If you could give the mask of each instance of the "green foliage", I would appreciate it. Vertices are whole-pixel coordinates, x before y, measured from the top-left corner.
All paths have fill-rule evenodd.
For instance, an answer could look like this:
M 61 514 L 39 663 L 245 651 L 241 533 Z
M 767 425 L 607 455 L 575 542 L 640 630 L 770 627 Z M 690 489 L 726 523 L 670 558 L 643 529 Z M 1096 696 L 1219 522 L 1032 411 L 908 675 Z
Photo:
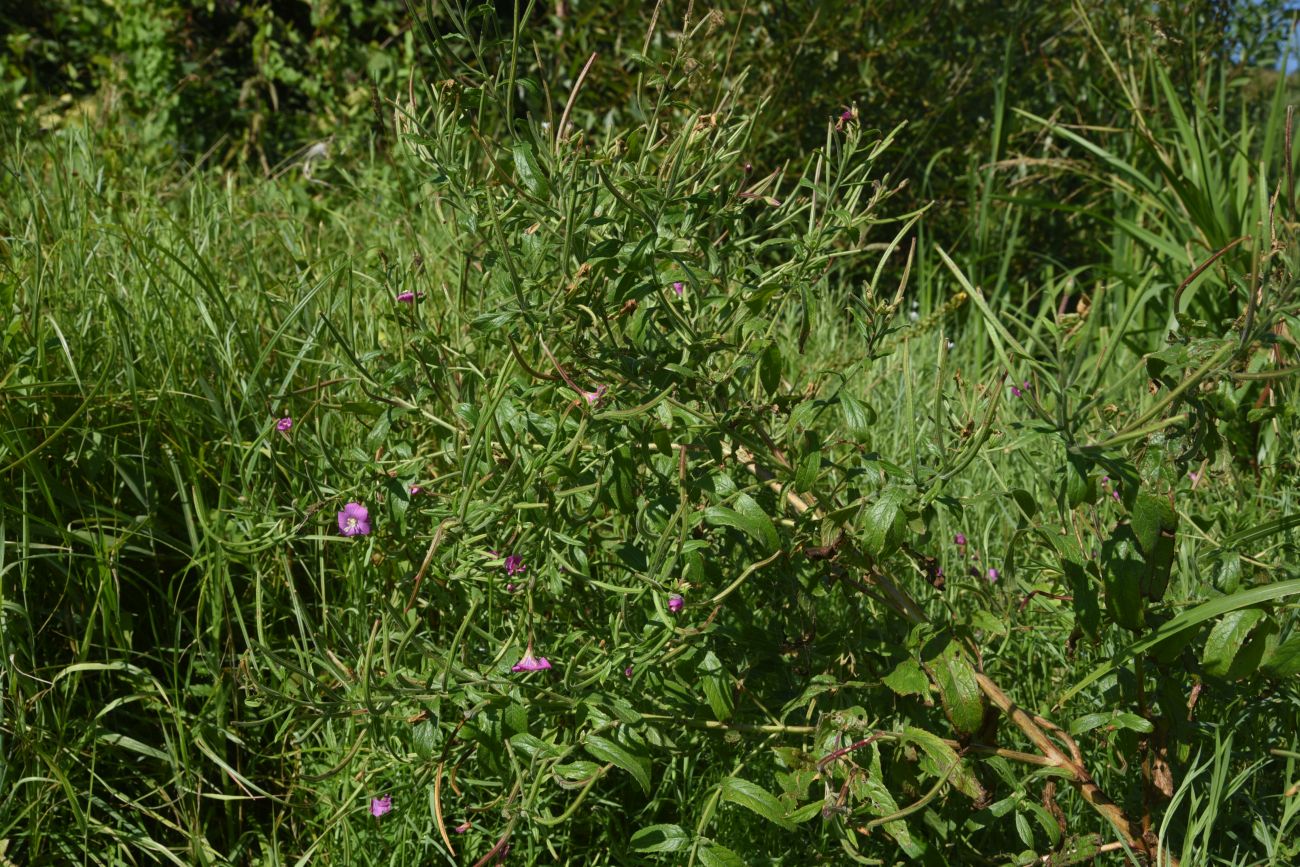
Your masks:
M 854 4 L 842 14 L 766 3 L 731 17 L 660 4 L 432 5 L 419 10 L 402 57 L 424 52 L 429 76 L 409 88 L 382 62 L 349 83 L 348 64 L 400 30 L 380 6 L 315 5 L 311 35 L 285 6 L 114 5 L 112 69 L 133 128 L 11 125 L 1 183 L 0 346 L 0 579 L 3 583 L 0 853 L 17 863 L 493 863 L 653 864 L 956 863 L 1059 864 L 1176 854 L 1184 865 L 1294 863 L 1299 653 L 1295 462 L 1296 250 L 1285 81 L 1274 80 L 1266 114 L 1245 98 L 1265 77 L 1231 63 L 1267 50 L 1254 13 L 1211 5 L 1183 18 L 1110 6 L 1010 5 L 1020 36 L 1054 35 L 1039 60 L 1008 42 L 993 3 L 937 20 L 912 4 Z M 192 61 L 174 34 L 203 31 L 204 14 L 246 26 L 214 64 L 261 98 L 236 137 L 249 152 L 315 129 L 291 104 L 370 122 L 369 77 L 384 86 L 384 152 L 335 151 L 288 172 L 232 172 L 124 158 L 122 145 L 207 137 L 231 91 L 148 100 Z M 999 70 L 942 102 L 932 78 L 956 77 L 965 54 Z M 930 136 L 922 184 L 903 185 L 910 135 Z M 337 514 L 350 502 L 368 508 L 371 533 L 343 536 Z M 1046 89 L 1024 71 L 1041 62 L 1058 72 Z M 40 27 L 79 27 L 56 5 Z

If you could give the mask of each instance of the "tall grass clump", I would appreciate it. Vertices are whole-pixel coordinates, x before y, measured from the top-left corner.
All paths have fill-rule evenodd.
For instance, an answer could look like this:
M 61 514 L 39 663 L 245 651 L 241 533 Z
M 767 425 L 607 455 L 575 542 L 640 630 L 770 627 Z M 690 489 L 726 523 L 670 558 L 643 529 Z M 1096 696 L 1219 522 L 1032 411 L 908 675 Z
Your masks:
M 1296 859 L 1297 690 L 1294 339 L 1297 315 L 1293 125 L 1281 79 L 1264 111 L 1239 99 L 1256 80 L 1189 38 L 1187 67 L 1168 72 L 1159 49 L 1132 40 L 1141 20 L 1078 6 L 1052 13 L 1083 53 L 1106 123 L 1041 112 L 1021 98 L 1007 44 L 989 137 L 964 154 L 967 229 L 932 231 L 933 212 L 893 169 L 920 132 L 851 98 L 802 109 L 773 69 L 746 63 L 745 18 L 656 3 L 636 28 L 584 22 L 581 3 L 546 23 L 586 34 L 591 49 L 550 63 L 537 7 L 447 3 L 416 11 L 426 73 L 386 95 L 369 150 L 358 145 L 260 175 L 135 161 L 117 131 L 8 129 L 0 191 L 4 322 L 0 354 L 0 571 L 3 581 L 0 855 L 12 863 L 343 864 L 1289 864 Z M 1041 246 L 1057 229 L 1089 233 L 1060 256 Z

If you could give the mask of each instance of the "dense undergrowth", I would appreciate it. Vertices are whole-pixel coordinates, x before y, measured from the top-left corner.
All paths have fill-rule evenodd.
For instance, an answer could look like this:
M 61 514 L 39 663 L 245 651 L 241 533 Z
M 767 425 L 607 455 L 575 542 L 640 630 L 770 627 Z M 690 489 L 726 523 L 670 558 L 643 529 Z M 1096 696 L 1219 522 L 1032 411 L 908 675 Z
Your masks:
M 1296 631 L 1295 205 L 1286 85 L 1209 53 L 1174 71 L 1158 49 L 1107 30 L 1080 5 L 1061 18 L 1086 48 L 1097 118 L 1041 116 L 1000 88 L 988 139 L 964 154 L 966 203 L 926 208 L 891 157 L 924 134 L 853 102 L 802 120 L 765 69 L 699 69 L 695 58 L 736 24 L 721 15 L 627 34 L 618 86 L 537 79 L 527 29 L 447 16 L 423 31 L 436 74 L 390 95 L 381 134 L 268 174 L 151 162 L 119 126 L 9 127 L 0 188 L 5 323 L 0 351 L 0 574 L 3 578 L 0 858 L 15 864 L 571 863 L 575 864 L 1072 863 L 1293 864 L 1297 857 L 1300 636 Z M 947 207 L 938 240 L 926 223 Z

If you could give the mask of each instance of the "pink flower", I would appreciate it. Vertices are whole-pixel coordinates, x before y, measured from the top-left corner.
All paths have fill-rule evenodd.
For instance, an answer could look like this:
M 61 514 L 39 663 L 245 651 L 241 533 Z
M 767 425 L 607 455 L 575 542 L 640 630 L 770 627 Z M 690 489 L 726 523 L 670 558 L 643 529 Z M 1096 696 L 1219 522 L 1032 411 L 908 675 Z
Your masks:
M 403 291 L 396 296 L 396 300 L 401 303 L 412 304 L 426 296 L 424 292 Z
M 595 408 L 599 406 L 607 392 L 607 386 L 603 385 L 598 385 L 595 391 L 585 391 L 581 392 L 582 397 L 586 400 L 590 407 Z
M 277 421 L 276 426 L 277 431 L 283 432 L 287 432 L 292 428 L 293 422 L 292 417 L 286 416 Z
M 680 297 L 683 295 L 684 285 L 681 281 L 677 281 L 672 284 L 672 287 L 677 296 Z
M 413 496 L 421 494 L 423 490 L 420 486 L 416 485 L 411 485 L 408 490 L 408 493 Z
M 626 678 L 631 678 L 633 673 L 633 665 L 628 665 L 624 670 L 624 674 Z
M 533 657 L 530 647 L 521 660 L 510 668 L 514 672 L 528 672 L 546 670 L 553 668 L 548 659 L 544 657 Z
M 365 535 L 371 532 L 368 509 L 364 505 L 354 502 L 348 502 L 343 510 L 338 513 L 338 525 L 341 533 L 346 536 Z
M 673 594 L 669 596 L 668 605 L 669 612 L 676 614 L 684 607 L 684 598 L 678 594 Z
M 388 795 L 383 796 L 371 799 L 370 808 L 371 815 L 377 818 L 383 816 L 392 810 L 392 798 Z
M 527 568 L 523 561 L 521 556 L 517 554 L 511 554 L 505 558 L 504 564 L 508 575 L 513 576 L 525 572 Z
M 957 533 L 954 538 L 954 543 L 959 547 L 963 547 L 967 544 L 967 540 L 963 533 Z
M 987 579 L 991 582 L 995 582 L 999 579 L 1000 575 L 999 571 L 995 568 L 989 568 L 987 574 Z

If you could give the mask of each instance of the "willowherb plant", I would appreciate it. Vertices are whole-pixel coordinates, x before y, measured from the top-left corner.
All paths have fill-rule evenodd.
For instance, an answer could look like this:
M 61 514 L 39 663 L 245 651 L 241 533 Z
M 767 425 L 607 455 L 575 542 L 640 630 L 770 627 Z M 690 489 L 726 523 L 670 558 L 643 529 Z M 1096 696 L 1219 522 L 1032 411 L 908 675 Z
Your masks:
M 398 128 L 428 172 L 427 202 L 449 225 L 443 285 L 426 285 L 420 268 L 385 270 L 394 302 L 387 356 L 354 359 L 376 401 L 367 449 L 339 458 L 337 488 L 355 497 L 337 516 L 351 556 L 401 562 L 410 586 L 374 588 L 363 613 L 334 616 L 371 621 L 358 673 L 328 665 L 338 706 L 364 707 L 375 739 L 359 777 L 388 829 L 435 824 L 439 838 L 410 845 L 486 864 L 522 850 L 527 861 L 583 857 L 596 844 L 613 863 L 656 854 L 677 863 L 740 864 L 772 835 L 803 835 L 802 847 L 861 860 L 887 846 L 917 859 L 996 850 L 1017 863 L 1073 863 L 1120 847 L 1140 858 L 1176 861 L 1152 825 L 1170 781 L 1180 684 L 1166 677 L 1151 702 L 1146 667 L 1177 665 L 1199 625 L 1220 617 L 1200 655 L 1207 673 L 1291 675 L 1294 643 L 1263 607 L 1300 592 L 1300 582 L 1275 582 L 1175 611 L 1166 598 L 1182 539 L 1174 498 L 1194 462 L 1212 459 L 1213 394 L 1283 342 L 1276 328 L 1294 314 L 1289 262 L 1255 260 L 1251 288 L 1277 286 L 1225 336 L 1196 333 L 1144 356 L 1152 391 L 1121 410 L 1105 409 L 1099 371 L 1121 351 L 1130 317 L 1045 311 L 1030 330 L 1009 323 L 942 252 L 959 289 L 942 313 L 904 333 L 896 319 L 911 268 L 909 233 L 919 214 L 889 215 L 891 179 L 873 176 L 874 161 L 894 139 L 849 108 L 824 119 L 826 143 L 797 166 L 752 166 L 743 74 L 718 80 L 710 103 L 686 60 L 689 25 L 660 59 L 634 55 L 647 74 L 627 113 L 643 120 L 633 128 L 584 128 L 571 120 L 585 80 L 611 61 L 593 56 L 576 76 L 557 119 L 549 88 L 527 77 L 518 18 L 502 50 L 465 14 L 433 41 L 443 77 L 398 112 Z M 1048 719 L 1048 696 L 1022 697 L 1001 652 L 1031 617 L 1072 618 L 1073 640 L 1115 652 L 1075 683 L 1052 682 L 1058 704 L 1110 677 L 1102 714 L 1061 726 Z M 999 364 L 972 387 L 954 389 L 944 333 L 924 362 L 935 374 L 927 397 L 912 367 L 928 330 L 968 301 L 987 331 Z M 1054 463 L 1055 515 L 1024 488 L 969 493 L 970 469 L 1013 447 Z M 1076 738 L 1103 725 L 1119 732 L 1120 750 L 1142 762 L 1141 794 L 1111 793 Z M 996 494 L 1014 527 L 997 543 L 963 523 L 965 501 Z M 250 658 L 259 687 L 284 701 L 302 673 Z M 841 335 L 840 361 L 822 366 L 804 354 L 813 329 Z M 361 750 L 361 739 L 321 780 L 325 791 Z M 1008 852 L 998 826 L 1012 824 L 1025 851 Z M 903 383 L 893 404 L 882 395 L 891 374 Z M 1105 325 L 1108 342 L 1097 360 L 1090 349 Z

